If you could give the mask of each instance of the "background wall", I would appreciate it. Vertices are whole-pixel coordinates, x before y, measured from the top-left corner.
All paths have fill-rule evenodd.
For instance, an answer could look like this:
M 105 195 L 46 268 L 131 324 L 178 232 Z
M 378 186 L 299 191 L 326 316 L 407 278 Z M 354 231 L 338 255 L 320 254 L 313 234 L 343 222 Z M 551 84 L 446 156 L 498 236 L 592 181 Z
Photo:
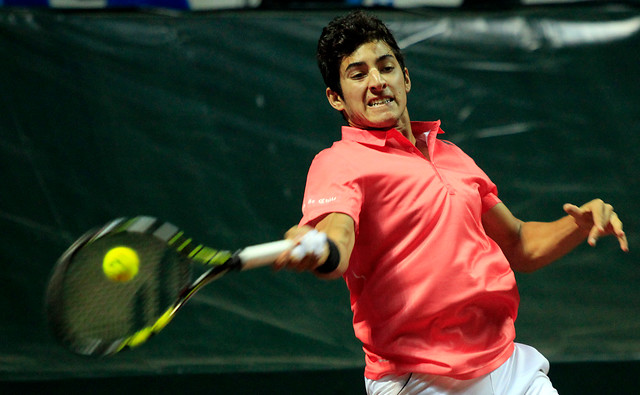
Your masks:
M 162 334 L 141 348 L 109 359 L 89 360 L 69 354 L 51 340 L 43 320 L 42 299 L 47 277 L 58 256 L 84 231 L 115 217 L 148 214 L 173 222 L 206 243 L 230 249 L 279 238 L 299 218 L 306 171 L 314 155 L 338 138 L 342 118 L 327 105 L 313 53 L 321 28 L 340 11 L 233 11 L 202 13 L 53 11 L 41 9 L 0 9 L 0 225 L 0 277 L 0 378 L 9 389 L 63 391 L 88 385 L 146 389 L 176 390 L 194 385 L 203 390 L 210 379 L 243 393 L 313 393 L 305 386 L 331 379 L 318 393 L 352 393 L 361 390 L 362 352 L 352 333 L 347 291 L 342 281 L 325 282 L 308 275 L 259 271 L 228 277 L 201 292 Z M 640 81 L 639 77 L 640 11 L 631 5 L 584 5 L 467 11 L 446 9 L 375 10 L 390 25 L 406 53 L 413 84 L 409 105 L 413 119 L 442 119 L 446 137 L 467 151 L 499 186 L 501 199 L 522 219 L 552 220 L 562 215 L 563 202 L 583 203 L 597 196 L 613 203 L 628 230 L 631 252 L 623 255 L 614 239 L 602 240 L 595 250 L 583 245 L 560 262 L 535 274 L 518 277 L 522 298 L 517 340 L 536 346 L 551 360 L 561 383 L 582 394 L 596 371 L 613 376 L 623 389 L 640 384 L 633 370 L 640 354 L 639 278 L 637 202 L 639 197 Z

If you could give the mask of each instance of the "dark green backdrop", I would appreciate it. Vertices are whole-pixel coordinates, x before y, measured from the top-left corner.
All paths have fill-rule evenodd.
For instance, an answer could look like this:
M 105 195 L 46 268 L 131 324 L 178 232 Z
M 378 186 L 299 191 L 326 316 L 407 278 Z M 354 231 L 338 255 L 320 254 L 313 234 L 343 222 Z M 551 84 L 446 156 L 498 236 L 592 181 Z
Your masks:
M 137 350 L 107 360 L 79 358 L 58 347 L 47 333 L 42 312 L 43 291 L 53 263 L 76 237 L 114 217 L 147 214 L 171 221 L 208 244 L 231 248 L 276 239 L 298 220 L 306 172 L 313 155 L 339 137 L 340 116 L 328 107 L 314 58 L 315 44 L 322 27 L 339 12 L 228 12 L 214 13 L 76 12 L 0 9 L 0 266 L 0 379 L 32 382 L 137 376 L 222 375 L 248 371 L 282 385 L 294 375 L 316 383 L 312 372 L 327 372 L 340 394 L 361 387 L 362 354 L 351 330 L 348 294 L 342 281 L 324 282 L 306 274 L 272 273 L 267 269 L 225 278 L 201 293 L 159 337 Z M 413 87 L 410 97 L 411 119 L 442 119 L 446 137 L 466 150 L 499 186 L 501 199 L 522 219 L 552 220 L 562 215 L 563 202 L 583 203 L 597 196 L 611 202 L 624 220 L 633 252 L 623 255 L 614 240 L 602 240 L 595 250 L 582 246 L 561 261 L 532 275 L 518 276 L 522 297 L 517 340 L 538 347 L 555 365 L 585 361 L 637 361 L 640 351 L 638 224 L 640 112 L 640 10 L 631 7 L 588 5 L 487 11 L 442 10 L 380 11 L 406 51 Z

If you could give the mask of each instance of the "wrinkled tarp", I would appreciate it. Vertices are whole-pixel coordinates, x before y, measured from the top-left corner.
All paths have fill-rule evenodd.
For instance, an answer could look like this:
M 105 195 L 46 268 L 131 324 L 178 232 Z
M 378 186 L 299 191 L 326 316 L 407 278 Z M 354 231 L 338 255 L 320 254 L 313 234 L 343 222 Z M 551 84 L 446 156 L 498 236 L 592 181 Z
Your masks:
M 19 10 L 0 10 L 0 226 L 1 294 L 0 329 L 0 377 L 20 379 L 188 372 L 261 371 L 355 367 L 363 365 L 363 354 L 351 330 L 348 294 L 342 281 L 322 282 L 307 274 L 273 273 L 267 269 L 226 277 L 202 291 L 157 338 L 140 348 L 109 359 L 90 360 L 72 355 L 57 346 L 47 332 L 42 310 L 43 293 L 51 267 L 68 245 L 85 231 L 115 217 L 148 214 L 174 223 L 207 244 L 231 249 L 279 238 L 298 219 L 307 168 L 314 155 L 338 138 L 342 118 L 327 105 L 314 57 L 316 41 L 323 26 L 336 14 L 331 12 L 238 12 L 166 15 L 135 13 L 64 12 Z M 442 119 L 446 137 L 467 151 L 499 186 L 501 199 L 522 219 L 551 220 L 561 216 L 563 202 L 581 203 L 599 196 L 613 203 L 624 220 L 633 251 L 621 254 L 614 240 L 602 240 L 596 250 L 582 246 L 561 261 L 532 275 L 518 276 L 522 298 L 517 340 L 537 347 L 552 361 L 637 359 L 640 351 L 639 276 L 636 242 L 640 132 L 639 47 L 640 11 L 623 5 L 540 8 L 477 12 L 436 11 L 378 12 L 391 27 L 405 51 L 412 81 L 410 111 L 414 120 Z

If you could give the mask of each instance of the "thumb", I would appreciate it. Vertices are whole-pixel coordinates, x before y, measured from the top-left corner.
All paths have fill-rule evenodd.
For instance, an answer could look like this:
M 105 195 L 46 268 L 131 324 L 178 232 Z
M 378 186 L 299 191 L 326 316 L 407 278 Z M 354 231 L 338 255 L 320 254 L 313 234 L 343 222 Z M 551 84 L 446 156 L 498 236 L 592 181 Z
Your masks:
M 575 217 L 580 215 L 582 214 L 582 210 L 577 206 L 573 204 L 567 203 L 563 205 L 563 210 L 568 214 Z

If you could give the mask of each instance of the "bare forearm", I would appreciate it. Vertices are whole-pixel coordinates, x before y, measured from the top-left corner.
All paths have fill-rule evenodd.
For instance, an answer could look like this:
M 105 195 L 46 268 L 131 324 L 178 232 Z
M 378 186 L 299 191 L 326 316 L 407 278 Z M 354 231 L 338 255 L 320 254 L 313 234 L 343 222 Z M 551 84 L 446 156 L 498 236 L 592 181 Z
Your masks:
M 482 218 L 485 230 L 490 237 L 497 242 L 507 258 L 512 268 L 517 271 L 532 272 L 545 266 L 568 253 L 587 238 L 590 246 L 595 246 L 599 238 L 608 235 L 613 235 L 618 239 L 621 250 L 625 252 L 629 250 L 628 242 L 621 222 L 611 205 L 607 204 L 600 199 L 595 199 L 579 207 L 572 204 L 565 204 L 563 208 L 568 215 L 556 221 L 550 222 L 524 222 L 514 217 L 505 205 L 500 203 L 485 213 Z
M 514 270 L 525 272 L 531 272 L 539 269 L 562 257 L 571 251 L 577 246 L 586 240 L 589 233 L 590 228 L 581 228 L 571 216 L 567 216 L 553 222 L 521 222 L 520 239 L 519 247 L 514 251 L 512 256 L 508 258 Z
M 326 217 L 317 224 L 316 229 L 326 233 L 328 238 L 334 242 L 340 254 L 340 262 L 337 268 L 329 273 L 323 274 L 315 273 L 319 277 L 329 279 L 341 277 L 348 267 L 350 256 L 355 240 L 353 220 L 345 214 L 333 213 Z

